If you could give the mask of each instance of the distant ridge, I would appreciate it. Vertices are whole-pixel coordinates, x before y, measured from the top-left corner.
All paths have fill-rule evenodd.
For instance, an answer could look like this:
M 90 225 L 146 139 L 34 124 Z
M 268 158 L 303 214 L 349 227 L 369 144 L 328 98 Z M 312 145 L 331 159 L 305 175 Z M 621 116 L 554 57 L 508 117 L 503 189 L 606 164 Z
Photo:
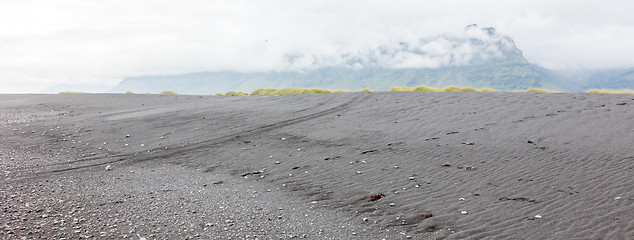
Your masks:
M 491 88 L 502 91 L 509 91 L 533 88 L 545 88 L 563 91 L 580 91 L 592 88 L 634 88 L 634 68 L 627 73 L 616 71 L 597 72 L 593 76 L 563 75 L 528 62 L 510 37 L 498 34 L 494 28 L 481 28 L 476 25 L 470 25 L 465 28 L 464 34 L 459 36 L 443 35 L 421 39 L 417 42 L 411 43 L 400 42 L 389 46 L 383 46 L 363 52 L 347 53 L 340 56 L 334 61 L 330 59 L 320 59 L 313 56 L 288 56 L 288 66 L 297 66 L 303 57 L 313 59 L 310 65 L 293 68 L 285 71 L 243 72 L 222 71 L 190 73 L 175 75 L 139 76 L 125 78 L 109 91 L 114 92 L 156 93 L 169 90 L 182 94 L 206 95 L 231 91 L 249 92 L 261 88 L 315 88 L 359 90 L 367 87 L 376 91 L 386 91 L 395 86 L 411 86 L 426 85 L 434 87 L 456 86 L 478 88 Z

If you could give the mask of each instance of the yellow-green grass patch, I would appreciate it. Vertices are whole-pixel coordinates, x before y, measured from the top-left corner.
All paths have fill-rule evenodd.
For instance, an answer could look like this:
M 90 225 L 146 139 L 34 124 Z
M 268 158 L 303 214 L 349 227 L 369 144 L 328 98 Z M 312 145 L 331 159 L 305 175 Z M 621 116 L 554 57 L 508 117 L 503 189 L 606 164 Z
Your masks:
M 413 87 L 401 86 L 397 86 L 390 89 L 390 91 L 406 91 L 429 92 L 495 92 L 496 90 L 489 88 L 476 89 L 474 88 L 469 87 L 463 88 L 455 86 L 449 86 L 442 88 L 437 88 L 424 85 L 420 85 L 420 86 Z
M 176 92 L 172 91 L 164 91 L 159 94 L 163 95 L 178 95 Z
M 238 91 L 230 91 L 226 93 L 225 96 L 247 96 L 250 94 Z
M 591 89 L 585 92 L 588 93 L 601 93 L 618 94 L 634 94 L 634 90 L 626 89 Z
M 252 92 L 251 95 L 256 95 L 279 96 L 288 95 L 305 94 L 309 94 L 336 93 L 351 92 L 348 90 L 329 90 L 317 88 L 285 88 L 281 89 L 265 88 L 261 88 L 263 89 L 258 89 Z

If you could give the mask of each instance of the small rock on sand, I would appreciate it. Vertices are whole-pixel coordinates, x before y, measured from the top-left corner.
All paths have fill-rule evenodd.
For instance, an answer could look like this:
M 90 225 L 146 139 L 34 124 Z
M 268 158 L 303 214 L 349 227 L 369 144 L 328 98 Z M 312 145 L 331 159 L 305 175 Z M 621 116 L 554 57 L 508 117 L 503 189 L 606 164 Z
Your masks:
M 106 171 L 111 171 L 112 169 L 111 165 L 107 165 L 105 168 Z

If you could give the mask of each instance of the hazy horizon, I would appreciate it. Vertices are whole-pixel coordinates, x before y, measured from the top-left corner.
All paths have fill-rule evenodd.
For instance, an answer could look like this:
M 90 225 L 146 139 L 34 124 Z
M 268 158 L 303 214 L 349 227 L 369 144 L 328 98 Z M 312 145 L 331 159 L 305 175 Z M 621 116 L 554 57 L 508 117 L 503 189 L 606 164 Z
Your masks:
M 451 36 L 419 47 L 433 50 L 438 57 L 426 59 L 409 59 L 405 56 L 384 59 L 385 66 L 430 68 L 458 63 L 444 61 L 442 56 L 458 56 L 470 58 L 472 49 L 458 49 L 446 43 L 449 38 L 480 37 L 480 33 L 465 31 L 466 26 L 477 23 L 480 28 L 494 27 L 499 35 L 511 37 L 529 62 L 551 69 L 562 70 L 610 69 L 634 67 L 634 48 L 629 47 L 634 40 L 634 16 L 629 13 L 634 6 L 632 1 L 454 1 L 432 2 L 410 1 L 320 1 L 316 2 L 296 1 L 133 1 L 26 0 L 0 2 L 0 40 L 0 93 L 34 93 L 50 87 L 68 85 L 95 86 L 113 86 L 123 78 L 133 76 L 175 74 L 210 71 L 276 71 L 310 69 L 343 61 L 342 55 L 361 54 L 383 47 L 389 47 L 404 43 L 416 45 L 420 38 L 434 39 L 434 36 Z

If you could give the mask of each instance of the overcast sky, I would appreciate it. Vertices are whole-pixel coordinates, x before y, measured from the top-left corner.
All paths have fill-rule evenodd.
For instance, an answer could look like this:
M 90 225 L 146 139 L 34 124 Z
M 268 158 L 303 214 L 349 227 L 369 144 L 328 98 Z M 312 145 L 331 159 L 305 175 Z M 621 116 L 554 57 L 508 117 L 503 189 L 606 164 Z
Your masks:
M 634 1 L 628 0 L 525 0 L 383 1 L 353 0 L 322 1 L 296 1 L 122 0 L 0 0 L 0 93 L 36 92 L 56 84 L 114 85 L 123 78 L 129 76 L 223 70 L 253 71 L 268 70 L 284 70 L 287 56 L 336 56 L 343 53 L 358 52 L 400 42 L 413 42 L 420 38 L 443 34 L 461 34 L 467 25 L 476 24 L 482 27 L 495 27 L 498 33 L 512 37 L 529 61 L 553 69 L 596 69 L 630 67 L 634 66 Z

